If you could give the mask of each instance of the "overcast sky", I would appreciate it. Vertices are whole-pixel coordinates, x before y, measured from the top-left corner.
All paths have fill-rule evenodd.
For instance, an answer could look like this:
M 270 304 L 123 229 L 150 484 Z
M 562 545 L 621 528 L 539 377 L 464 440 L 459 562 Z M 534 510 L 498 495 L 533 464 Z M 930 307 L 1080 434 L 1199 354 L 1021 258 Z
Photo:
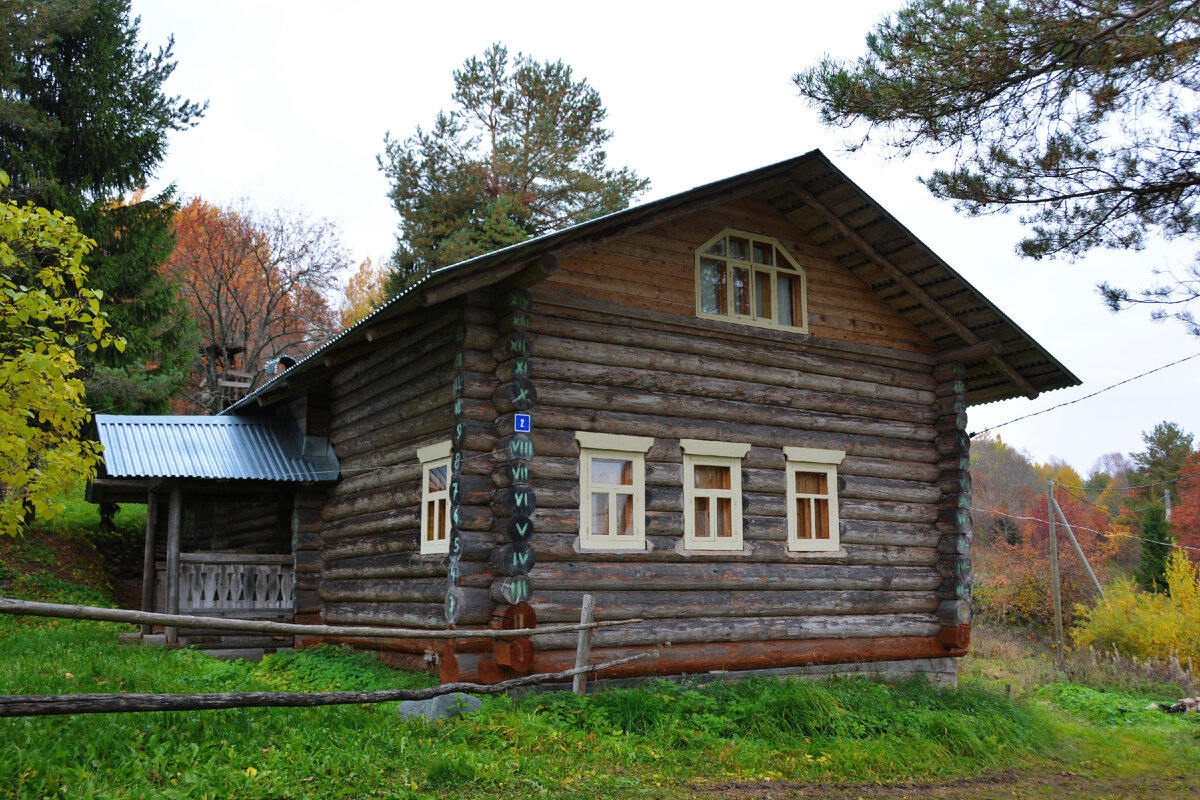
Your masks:
M 197 127 L 174 135 L 153 188 L 174 182 L 182 196 L 226 202 L 247 196 L 260 205 L 291 204 L 338 222 L 355 257 L 382 260 L 392 251 L 397 220 L 375 160 L 387 131 L 402 139 L 449 105 L 452 71 L 496 41 L 541 60 L 562 59 L 599 91 L 609 111 L 611 164 L 631 167 L 652 180 L 648 201 L 819 148 L 890 212 L 1084 381 L 1082 387 L 970 409 L 972 432 L 1077 398 L 1147 370 L 1199 352 L 1200 342 L 1172 323 L 1151 323 L 1143 309 L 1112 315 L 1102 307 L 1094 286 L 1105 279 L 1127 286 L 1149 285 L 1155 269 L 1177 269 L 1190 261 L 1189 247 L 1157 245 L 1140 252 L 1098 252 L 1075 263 L 1026 261 L 1014 254 L 1021 229 L 1014 215 L 967 219 L 928 195 L 915 179 L 929 169 L 925 159 L 885 160 L 877 149 L 847 154 L 842 132 L 825 130 L 795 90 L 790 77 L 825 53 L 854 58 L 870 25 L 901 3 L 866 0 L 837 3 L 603 3 L 418 3 L 217 0 L 132 0 L 144 42 L 157 47 L 173 34 L 178 67 L 166 90 L 210 105 Z M 1142 450 L 1140 433 L 1167 419 L 1200 434 L 1200 358 L 1076 404 L 995 431 L 1039 461 L 1061 457 L 1085 474 L 1103 453 Z

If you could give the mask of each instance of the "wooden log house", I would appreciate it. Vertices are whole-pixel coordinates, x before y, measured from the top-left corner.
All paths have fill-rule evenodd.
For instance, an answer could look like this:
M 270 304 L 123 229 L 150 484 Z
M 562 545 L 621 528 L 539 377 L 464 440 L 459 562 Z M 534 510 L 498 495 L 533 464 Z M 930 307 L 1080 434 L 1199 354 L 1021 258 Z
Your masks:
M 596 597 L 596 618 L 644 620 L 594 632 L 594 661 L 657 647 L 657 659 L 629 664 L 608 677 L 756 670 L 926 672 L 945 679 L 968 646 L 971 616 L 968 406 L 1075 385 L 1078 379 L 819 153 L 815 152 L 595 220 L 436 271 L 333 341 L 233 405 L 223 418 L 286 421 L 314 441 L 328 441 L 341 467 L 336 482 L 306 482 L 287 491 L 296 621 L 467 629 L 577 621 L 584 593 Z M 565 634 L 510 641 L 349 641 L 408 667 L 438 666 L 444 680 L 490 681 L 573 665 L 576 638 Z

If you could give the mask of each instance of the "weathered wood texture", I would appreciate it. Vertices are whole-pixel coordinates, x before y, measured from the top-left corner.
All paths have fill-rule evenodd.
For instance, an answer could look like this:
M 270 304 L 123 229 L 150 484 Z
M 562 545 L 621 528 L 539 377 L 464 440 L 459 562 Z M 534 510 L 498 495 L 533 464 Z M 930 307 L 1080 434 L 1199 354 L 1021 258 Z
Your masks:
M 415 452 L 421 447 L 450 439 L 454 420 L 456 357 L 466 336 L 462 302 L 415 315 L 412 325 L 383 327 L 355 357 L 335 362 L 325 389 L 329 438 L 342 464 L 341 480 L 327 490 L 298 495 L 290 524 L 297 551 L 297 618 L 338 624 L 374 622 L 424 628 L 443 628 L 447 567 L 444 556 L 420 555 L 421 469 Z M 308 637 L 299 637 L 297 646 L 309 643 Z M 429 646 L 412 647 L 417 653 Z

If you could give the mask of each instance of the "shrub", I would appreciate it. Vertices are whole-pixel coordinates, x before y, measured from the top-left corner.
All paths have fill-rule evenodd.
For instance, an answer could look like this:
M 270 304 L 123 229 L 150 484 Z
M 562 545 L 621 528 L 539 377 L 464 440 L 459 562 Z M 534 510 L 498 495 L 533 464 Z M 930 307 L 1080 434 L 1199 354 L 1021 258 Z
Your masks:
M 1182 552 L 1176 549 L 1168 561 L 1166 571 L 1168 594 L 1152 594 L 1139 591 L 1132 581 L 1120 580 L 1113 584 L 1104 600 L 1091 609 L 1080 607 L 1076 611 L 1080 618 L 1075 630 L 1075 641 L 1081 648 L 1092 647 L 1107 649 L 1114 647 L 1125 653 L 1145 658 L 1160 658 L 1172 654 L 1185 661 L 1200 665 L 1200 574 Z

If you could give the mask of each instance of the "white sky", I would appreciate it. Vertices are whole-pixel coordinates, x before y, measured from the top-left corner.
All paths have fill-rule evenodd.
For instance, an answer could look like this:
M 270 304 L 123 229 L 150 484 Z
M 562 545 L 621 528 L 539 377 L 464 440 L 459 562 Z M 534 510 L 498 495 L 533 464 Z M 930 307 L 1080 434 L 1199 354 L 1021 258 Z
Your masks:
M 653 181 L 648 201 L 820 148 L 848 175 L 1084 381 L 1081 387 L 971 409 L 971 431 L 1073 399 L 1200 350 L 1200 342 L 1172 323 L 1151 324 L 1144 309 L 1113 315 L 1103 308 L 1094 287 L 1105 278 L 1126 286 L 1148 285 L 1152 268 L 1178 268 L 1190 260 L 1189 247 L 1161 246 L 1134 253 L 1099 252 L 1076 263 L 1022 261 L 1013 251 L 1021 230 L 1014 216 L 967 219 L 932 197 L 915 180 L 928 169 L 924 160 L 884 161 L 877 150 L 846 154 L 841 133 L 821 128 L 815 112 L 799 99 L 789 78 L 823 54 L 857 57 L 872 23 L 901 4 L 900 0 L 771 3 L 743 0 L 735 5 L 705 2 L 509 3 L 428 3 L 231 0 L 132 0 L 143 41 L 156 48 L 174 34 L 177 69 L 166 91 L 211 104 L 197 128 L 175 134 L 153 189 L 173 181 L 182 194 L 224 203 L 245 196 L 260 204 L 293 204 L 340 223 L 346 243 L 358 258 L 385 259 L 393 247 L 397 217 L 386 196 L 387 183 L 375 164 L 386 130 L 401 140 L 451 104 L 452 71 L 495 41 L 544 61 L 561 59 L 598 89 L 609 111 L 610 164 L 630 166 Z M 1041 461 L 1058 456 L 1085 473 L 1104 452 L 1142 450 L 1141 432 L 1166 419 L 1200 435 L 1200 364 L 1199 358 L 1070 407 L 997 430 L 1004 439 Z

